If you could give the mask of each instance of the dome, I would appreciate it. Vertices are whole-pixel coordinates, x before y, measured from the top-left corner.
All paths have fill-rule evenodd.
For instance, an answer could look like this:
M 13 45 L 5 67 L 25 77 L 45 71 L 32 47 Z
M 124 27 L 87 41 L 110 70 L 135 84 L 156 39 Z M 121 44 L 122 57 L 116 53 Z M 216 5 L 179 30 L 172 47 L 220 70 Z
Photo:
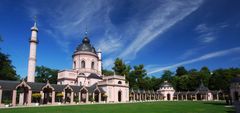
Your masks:
M 164 81 L 164 83 L 162 83 L 160 87 L 173 87 L 168 81 Z
M 91 52 L 95 54 L 96 54 L 96 50 L 95 49 L 90 43 L 90 41 L 86 35 L 83 39 L 81 44 L 79 45 L 78 46 L 75 51 L 76 52 L 80 51 Z

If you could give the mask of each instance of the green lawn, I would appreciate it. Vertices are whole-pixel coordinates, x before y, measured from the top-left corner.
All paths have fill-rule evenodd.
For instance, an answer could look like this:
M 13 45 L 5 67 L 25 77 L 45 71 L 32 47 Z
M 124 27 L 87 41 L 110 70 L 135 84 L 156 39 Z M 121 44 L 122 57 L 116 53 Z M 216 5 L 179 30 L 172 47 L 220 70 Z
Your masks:
M 232 108 L 228 108 L 224 107 L 224 103 L 218 102 L 196 102 L 184 101 L 186 102 L 180 101 L 178 102 L 176 101 L 172 102 L 155 102 L 139 103 L 119 104 L 109 104 L 89 105 L 83 105 L 65 106 L 61 106 L 41 107 L 25 108 L 5 109 L 0 109 L 0 113 L 234 113 Z

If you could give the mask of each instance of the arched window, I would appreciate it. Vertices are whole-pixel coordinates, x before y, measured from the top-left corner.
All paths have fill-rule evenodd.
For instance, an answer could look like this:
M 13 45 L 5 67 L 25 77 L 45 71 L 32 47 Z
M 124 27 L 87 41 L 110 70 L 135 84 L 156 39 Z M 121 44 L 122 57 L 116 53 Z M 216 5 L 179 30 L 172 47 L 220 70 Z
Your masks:
M 91 65 L 91 69 L 94 69 L 94 62 L 92 62 Z
M 120 81 L 118 81 L 118 84 L 122 84 L 122 82 Z
M 76 61 L 74 61 L 74 67 L 72 68 L 76 69 Z
M 81 61 L 81 68 L 85 68 L 85 61 Z

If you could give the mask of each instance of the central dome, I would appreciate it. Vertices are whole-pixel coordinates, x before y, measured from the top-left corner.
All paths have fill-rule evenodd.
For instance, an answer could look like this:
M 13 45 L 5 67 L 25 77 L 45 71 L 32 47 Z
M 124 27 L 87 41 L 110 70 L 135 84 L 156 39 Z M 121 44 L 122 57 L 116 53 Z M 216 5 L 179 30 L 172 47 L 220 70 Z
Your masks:
M 91 52 L 95 54 L 96 54 L 96 50 L 95 49 L 90 43 L 90 41 L 86 35 L 83 39 L 81 44 L 79 45 L 78 46 L 75 51 L 76 52 L 83 51 L 87 52 Z

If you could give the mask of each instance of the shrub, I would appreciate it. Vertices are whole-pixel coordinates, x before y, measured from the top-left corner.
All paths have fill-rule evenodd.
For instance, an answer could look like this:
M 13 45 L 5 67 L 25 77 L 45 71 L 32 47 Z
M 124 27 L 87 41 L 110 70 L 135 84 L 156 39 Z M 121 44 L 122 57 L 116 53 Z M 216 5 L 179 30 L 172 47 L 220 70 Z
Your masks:
M 11 102 L 11 100 L 9 99 L 5 99 L 1 101 L 5 104 L 10 104 Z
M 33 92 L 32 97 L 35 102 L 39 102 L 40 97 L 41 99 L 41 94 L 39 93 L 34 93 Z

